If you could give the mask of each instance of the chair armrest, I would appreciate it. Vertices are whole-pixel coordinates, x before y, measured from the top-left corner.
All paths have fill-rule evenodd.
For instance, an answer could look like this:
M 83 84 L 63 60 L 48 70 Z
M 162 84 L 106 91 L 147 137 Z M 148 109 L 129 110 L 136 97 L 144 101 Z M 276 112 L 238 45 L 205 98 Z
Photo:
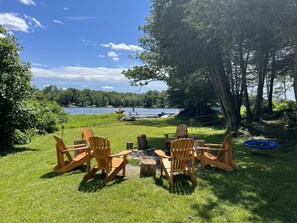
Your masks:
M 85 144 L 79 144 L 75 145 L 71 145 L 65 147 L 67 148 L 73 148 L 84 147 L 87 145 Z
M 171 158 L 171 157 L 166 155 L 164 151 L 160 150 L 156 150 L 154 151 L 159 157 L 166 158 Z
M 209 146 L 222 147 L 222 144 L 206 144 L 203 146 Z
M 85 150 L 89 147 L 81 147 L 79 148 L 69 149 L 65 150 L 61 150 L 61 152 L 63 152 L 76 151 Z
M 162 135 L 165 135 L 163 136 L 173 135 L 176 133 L 166 133 Z
M 126 151 L 122 151 L 116 154 L 110 155 L 108 156 L 111 157 L 124 156 L 126 156 L 132 152 L 131 150 L 124 150 Z
M 207 147 L 197 147 L 198 150 L 210 150 L 219 151 L 223 151 L 226 149 L 222 149 Z

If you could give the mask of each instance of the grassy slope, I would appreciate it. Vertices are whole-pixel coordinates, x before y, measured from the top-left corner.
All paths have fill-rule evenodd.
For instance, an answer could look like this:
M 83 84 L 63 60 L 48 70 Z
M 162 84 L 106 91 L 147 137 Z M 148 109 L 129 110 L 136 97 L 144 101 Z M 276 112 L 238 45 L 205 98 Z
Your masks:
M 235 139 L 234 156 L 239 168 L 230 173 L 209 167 L 204 171 L 197 170 L 198 184 L 195 188 L 185 176 L 176 176 L 174 188 L 170 190 L 166 179 L 154 178 L 139 179 L 137 175 L 125 180 L 118 178 L 107 185 L 103 185 L 101 175 L 97 174 L 94 178 L 87 182 L 82 182 L 85 169 L 81 168 L 66 174 L 58 175 L 51 171 L 56 162 L 55 157 L 54 141 L 51 135 L 44 135 L 35 138 L 30 145 L 15 149 L 13 153 L 2 155 L 0 159 L 0 222 L 250 222 L 297 222 L 297 179 L 296 174 L 297 168 L 296 147 L 287 148 L 285 141 L 279 150 L 271 153 L 262 153 L 250 151 L 242 146 L 242 139 Z M 170 119 L 144 119 L 133 122 L 119 122 L 99 121 L 93 128 L 96 135 L 102 135 L 110 138 L 114 152 L 124 149 L 127 141 L 136 141 L 136 137 L 142 133 L 147 134 L 150 147 L 163 147 L 163 133 L 174 132 L 176 124 L 185 121 Z M 223 139 L 224 130 L 220 128 L 202 128 L 198 122 L 188 129 L 190 134 L 197 134 L 202 139 L 213 142 L 217 142 Z M 72 144 L 73 139 L 80 139 L 82 124 L 75 122 L 75 115 L 71 124 L 66 125 L 64 136 L 66 144 Z M 85 116 L 79 122 L 87 124 L 86 120 L 96 120 L 89 116 Z

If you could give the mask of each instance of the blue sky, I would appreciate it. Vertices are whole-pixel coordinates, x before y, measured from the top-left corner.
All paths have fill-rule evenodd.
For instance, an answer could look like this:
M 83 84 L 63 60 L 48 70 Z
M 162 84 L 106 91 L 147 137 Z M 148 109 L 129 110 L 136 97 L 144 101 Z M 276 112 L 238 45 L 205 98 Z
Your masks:
M 32 84 L 42 89 L 45 85 L 53 85 L 63 88 L 73 87 L 79 89 L 87 88 L 97 90 L 125 92 L 144 92 L 148 90 L 165 90 L 165 85 L 161 82 L 153 82 L 148 86 L 142 88 L 129 86 L 129 81 L 121 74 L 122 70 L 130 68 L 134 65 L 140 65 L 139 61 L 127 57 L 142 50 L 138 45 L 138 37 L 142 35 L 142 31 L 138 31 L 138 27 L 144 24 L 150 9 L 150 0 L 68 0 L 0 0 L 0 25 L 4 26 L 10 33 L 18 38 L 18 42 L 24 49 L 21 53 L 21 61 L 30 62 L 33 76 Z

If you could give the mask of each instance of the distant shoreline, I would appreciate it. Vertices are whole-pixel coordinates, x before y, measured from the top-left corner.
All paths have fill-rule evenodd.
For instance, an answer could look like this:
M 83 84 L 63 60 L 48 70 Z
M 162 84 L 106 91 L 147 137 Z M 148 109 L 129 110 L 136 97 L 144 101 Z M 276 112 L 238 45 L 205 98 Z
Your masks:
M 79 107 L 63 107 L 63 110 L 71 114 L 97 114 L 110 113 L 114 113 L 117 111 L 116 110 L 120 109 L 124 110 L 124 114 L 129 115 L 129 114 L 142 115 L 157 115 L 163 113 L 178 113 L 183 109 L 175 108 L 146 108 L 134 107 L 136 108 L 128 107 Z

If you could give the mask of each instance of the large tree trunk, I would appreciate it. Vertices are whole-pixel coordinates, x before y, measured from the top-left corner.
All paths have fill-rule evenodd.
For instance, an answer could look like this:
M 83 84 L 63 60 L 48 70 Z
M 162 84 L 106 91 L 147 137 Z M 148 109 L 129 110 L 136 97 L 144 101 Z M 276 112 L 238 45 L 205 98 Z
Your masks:
M 242 74 L 242 92 L 244 99 L 244 104 L 246 108 L 246 117 L 248 122 L 250 122 L 252 117 L 251 108 L 250 109 L 250 104 L 247 87 L 246 73 L 248 61 L 249 59 L 249 51 L 246 60 L 246 62 L 244 62 L 243 54 L 242 43 L 243 42 L 240 42 L 239 49 L 240 62 L 240 66 Z
M 210 73 L 216 93 L 222 108 L 224 117 L 226 121 L 228 126 L 228 130 L 232 131 L 236 131 L 238 128 L 240 124 L 240 120 L 239 115 L 236 111 L 234 104 L 233 98 L 230 92 L 230 91 L 226 75 L 225 74 L 224 66 L 219 47 L 216 47 L 218 50 L 208 57 L 208 62 Z
M 276 59 L 275 61 L 276 53 L 276 49 L 274 48 L 272 53 L 273 53 L 272 63 L 271 68 L 271 72 L 269 88 L 268 97 L 268 106 L 267 108 L 268 112 L 272 113 L 272 104 L 273 90 L 275 75 L 275 67 Z
M 264 82 L 267 71 L 268 53 L 266 47 L 262 48 L 260 53 L 259 68 L 259 75 L 257 92 L 255 106 L 253 118 L 253 121 L 258 122 L 260 121 L 260 116 L 262 109 L 263 94 Z M 266 44 L 264 43 L 263 43 L 261 44 Z
M 294 52 L 295 56 L 294 61 L 294 69 L 293 84 L 294 92 L 295 96 L 295 100 L 297 103 L 297 34 L 295 34 L 295 43 Z

